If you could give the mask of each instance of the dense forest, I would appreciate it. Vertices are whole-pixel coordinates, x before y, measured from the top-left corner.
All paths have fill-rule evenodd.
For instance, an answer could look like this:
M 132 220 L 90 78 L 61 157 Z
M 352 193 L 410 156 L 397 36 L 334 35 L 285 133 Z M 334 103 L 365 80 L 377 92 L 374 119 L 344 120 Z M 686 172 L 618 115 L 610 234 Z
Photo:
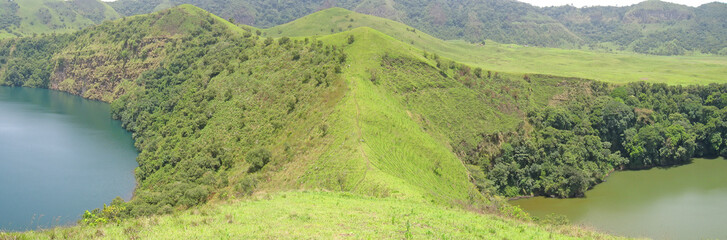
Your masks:
M 469 1 L 410 1 L 406 0 L 386 1 L 360 1 L 351 0 L 329 1 L 318 0 L 293 2 L 234 0 L 219 1 L 211 0 L 122 0 L 109 3 L 120 13 L 126 15 L 145 13 L 183 3 L 193 4 L 227 19 L 231 18 L 240 23 L 266 28 L 289 22 L 319 10 L 331 7 L 341 7 L 362 13 L 374 15 L 402 22 L 442 39 L 460 39 L 479 44 L 487 39 L 502 43 L 567 48 L 634 51 L 640 53 L 662 55 L 681 55 L 693 53 L 727 54 L 727 3 L 709 3 L 696 8 L 653 0 L 626 7 L 596 7 L 578 8 L 567 6 L 540 8 L 521 2 L 506 0 Z
M 533 132 L 519 134 L 502 147 L 501 153 L 490 162 L 484 163 L 483 167 L 489 172 L 488 177 L 500 193 L 507 196 L 530 195 L 543 195 L 557 197 L 574 197 L 583 196 L 586 190 L 603 180 L 613 169 L 640 169 L 658 166 L 669 166 L 689 163 L 692 157 L 727 157 L 726 125 L 727 115 L 725 109 L 727 97 L 724 93 L 727 85 L 689 86 L 670 86 L 662 84 L 633 83 L 613 88 L 595 82 L 590 86 L 592 94 L 577 96 L 564 104 L 534 110 L 528 113 L 528 121 L 535 127 Z

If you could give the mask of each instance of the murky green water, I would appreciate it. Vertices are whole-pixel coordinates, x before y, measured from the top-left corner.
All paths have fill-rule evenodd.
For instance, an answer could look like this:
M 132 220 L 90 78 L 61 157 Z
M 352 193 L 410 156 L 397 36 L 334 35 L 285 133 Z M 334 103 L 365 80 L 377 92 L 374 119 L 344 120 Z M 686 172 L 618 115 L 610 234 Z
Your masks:
M 727 160 L 720 158 L 718 159 L 694 159 L 692 164 L 669 168 L 655 168 L 651 170 L 615 172 L 604 182 L 586 193 L 586 198 L 574 199 L 555 199 L 542 197 L 513 201 L 511 203 L 518 205 L 534 216 L 544 216 L 550 213 L 564 214 L 574 223 L 590 226 L 598 230 L 619 235 L 635 237 L 647 237 L 657 239 L 727 239 Z
M 41 89 L 35 89 L 0 87 L 0 230 L 15 231 L 75 223 L 85 210 L 101 207 L 117 196 L 129 199 L 135 186 L 133 171 L 137 164 L 135 160 L 137 153 L 130 133 L 122 129 L 119 122 L 110 119 L 109 104 L 86 100 L 69 94 Z

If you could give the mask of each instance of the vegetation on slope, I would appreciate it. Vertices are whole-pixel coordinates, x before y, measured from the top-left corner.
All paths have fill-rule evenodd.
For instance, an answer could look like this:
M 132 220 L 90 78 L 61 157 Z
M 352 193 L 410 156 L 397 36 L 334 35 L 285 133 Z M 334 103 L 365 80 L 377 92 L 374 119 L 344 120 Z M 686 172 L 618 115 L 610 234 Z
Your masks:
M 121 17 L 115 10 L 101 1 L 95 0 L 73 0 L 69 1 L 57 0 L 0 0 L 0 38 L 31 36 L 34 34 L 51 33 L 66 33 L 76 31 L 80 29 L 98 24 L 105 20 L 109 20 Z
M 640 53 L 660 55 L 683 55 L 691 52 L 727 55 L 727 29 L 724 24 L 727 20 L 727 4 L 716 2 L 705 4 L 696 8 L 665 2 L 651 0 L 627 7 L 600 7 L 578 8 L 567 6 L 543 8 L 543 12 L 559 21 L 576 34 L 589 42 L 591 48 L 628 50 Z
M 347 30 L 359 27 L 370 27 L 415 47 L 470 66 L 501 72 L 532 74 L 545 74 L 558 76 L 584 78 L 608 82 L 623 83 L 641 81 L 674 84 L 695 84 L 724 83 L 723 77 L 727 72 L 727 58 L 712 56 L 671 57 L 653 56 L 625 53 L 611 53 L 528 47 L 513 45 L 505 45 L 489 42 L 484 45 L 467 43 L 462 41 L 443 41 L 404 24 L 373 16 L 356 13 L 340 8 L 332 8 L 315 13 L 292 22 L 265 30 L 267 35 L 276 37 L 285 36 L 300 36 L 327 35 L 334 31 Z
M 206 202 L 214 196 L 224 198 L 234 194 L 250 194 L 269 165 L 281 165 L 305 154 L 308 145 L 327 133 L 320 121 L 326 117 L 322 111 L 336 101 L 341 85 L 338 75 L 345 57 L 338 49 L 318 42 L 300 42 L 287 39 L 261 39 L 188 4 L 170 10 L 108 23 L 73 34 L 60 37 L 47 36 L 36 39 L 15 39 L 4 42 L 3 51 L 10 52 L 3 66 L 3 84 L 18 86 L 49 87 L 96 99 L 112 100 L 112 115 L 122 121 L 123 126 L 134 133 L 135 145 L 140 150 L 136 175 L 139 185 L 130 203 L 116 201 L 106 209 L 95 211 L 84 216 L 90 223 L 123 217 L 170 212 L 175 208 L 183 208 Z M 38 76 L 32 74 L 27 79 L 24 74 L 35 71 L 31 65 L 46 66 Z M 64 46 L 51 49 L 38 48 L 57 44 Z M 295 133 L 306 137 L 286 139 Z M 310 132 L 315 129 L 324 129 L 315 135 Z M 66 40 L 55 42 L 56 37 Z
M 635 164 L 642 156 L 635 156 L 624 149 L 625 143 L 621 139 L 628 127 L 636 131 L 644 126 L 634 124 L 632 120 L 622 120 L 620 115 L 634 115 L 642 109 L 636 106 L 620 106 L 616 100 L 605 97 L 613 87 L 600 83 L 591 83 L 576 79 L 572 80 L 539 75 L 512 76 L 451 62 L 433 53 L 423 52 L 415 57 L 381 53 L 369 59 L 381 61 L 380 66 L 368 66 L 368 76 L 374 85 L 380 85 L 395 96 L 424 129 L 451 149 L 464 163 L 469 164 L 473 182 L 485 192 L 491 190 L 506 196 L 529 195 L 542 195 L 562 197 L 582 196 L 587 189 L 600 182 L 613 170 L 625 167 L 638 168 L 682 163 L 695 155 L 692 150 L 690 126 L 680 130 L 669 121 L 653 127 L 659 128 L 661 137 L 648 144 L 639 141 L 635 151 L 661 152 L 649 155 L 647 163 Z M 266 30 L 271 35 L 287 35 L 326 34 L 327 29 L 346 28 L 369 25 L 381 29 L 414 46 L 430 37 L 404 25 L 379 18 L 350 12 L 343 9 L 329 9 L 277 27 Z M 572 117 L 574 122 L 564 123 L 551 123 L 567 114 L 577 114 L 585 110 L 584 116 Z M 586 106 L 575 107 L 555 107 L 573 100 Z M 559 90 L 549 90 L 548 86 L 559 86 Z M 624 55 L 635 60 L 641 57 L 633 55 Z M 664 62 L 677 59 L 659 57 Z M 425 46 L 436 46 L 436 44 L 421 44 Z M 666 85 L 653 85 L 660 89 Z M 610 71 L 622 72 L 611 67 Z M 657 158 L 664 162 L 652 162 Z M 354 34 L 351 39 L 355 40 L 358 36 Z M 649 96 L 656 94 L 644 93 Z
M 724 93 L 727 85 L 690 86 L 686 87 L 661 84 L 633 83 L 614 88 L 592 87 L 591 95 L 571 96 L 568 102 L 530 112 L 528 118 L 536 130 L 528 135 L 519 136 L 503 146 L 500 154 L 488 167 L 488 177 L 497 188 L 499 193 L 507 196 L 530 195 L 542 195 L 560 197 L 584 196 L 586 190 L 603 180 L 614 168 L 639 169 L 657 166 L 669 166 L 689 163 L 692 157 L 711 157 L 726 156 L 724 123 L 726 119 Z
M 529 134 L 530 126 L 524 120 L 529 109 L 538 109 L 558 100 L 559 96 L 587 94 L 589 83 L 579 79 L 569 79 L 540 75 L 528 76 L 504 74 L 467 66 L 420 51 L 369 28 L 358 28 L 351 31 L 323 37 L 323 41 L 336 45 L 351 43 L 344 49 L 352 59 L 344 74 L 357 87 L 351 90 L 356 94 L 386 96 L 376 101 L 368 100 L 358 102 L 364 108 L 371 103 L 372 110 L 363 116 L 379 116 L 375 122 L 362 124 L 366 143 L 374 142 L 369 138 L 377 138 L 377 142 L 368 145 L 367 156 L 377 156 L 384 152 L 386 157 L 375 160 L 384 162 L 394 160 L 392 153 L 404 154 L 402 160 L 422 159 L 418 166 L 430 166 L 432 172 L 422 172 L 417 175 L 418 185 L 431 184 L 422 181 L 423 176 L 433 173 L 437 175 L 463 174 L 442 171 L 451 157 L 457 157 L 461 162 L 460 169 L 466 170 L 466 176 L 487 196 L 496 191 L 500 192 L 491 181 L 490 167 L 493 159 L 499 155 L 501 146 L 515 136 Z M 604 176 L 622 161 L 617 155 L 606 154 L 602 159 L 608 162 L 598 169 Z M 426 146 L 434 140 L 437 151 L 429 150 L 427 155 L 417 155 L 425 151 L 401 151 Z M 562 191 L 572 186 L 560 181 L 553 186 Z M 398 175 L 407 169 L 397 169 L 390 171 L 383 169 L 386 173 Z M 609 151 L 608 147 L 601 147 L 592 151 Z M 446 158 L 435 155 L 441 150 Z M 400 119 L 388 126 L 390 119 Z M 408 163 L 399 159 L 400 163 L 389 163 L 385 165 Z M 408 129 L 407 133 L 399 133 L 400 129 Z M 469 197 L 471 202 L 476 203 L 476 198 Z M 586 166 L 578 166 L 578 170 L 584 170 Z M 371 130 L 377 134 L 365 134 Z M 394 145 L 397 150 L 387 148 Z M 411 179 L 405 175 L 399 178 Z M 414 138 L 417 142 L 408 142 Z
M 418 126 L 383 89 L 374 88 L 366 75 L 369 68 L 360 67 L 379 65 L 367 59 L 366 51 L 373 50 L 377 55 L 389 51 L 409 52 L 404 45 L 378 32 L 368 42 L 365 35 L 341 52 L 349 35 L 342 35 L 324 39 L 328 44 L 310 39 L 262 39 L 250 32 L 236 28 L 194 7 L 183 6 L 168 11 L 112 22 L 70 35 L 63 45 L 43 55 L 29 49 L 36 45 L 24 42 L 36 39 L 6 40 L 4 50 L 11 52 L 4 67 L 13 68 L 22 56 L 36 56 L 39 65 L 52 65 L 39 79 L 42 84 L 31 85 L 22 77 L 12 78 L 18 81 L 4 81 L 8 85 L 55 88 L 52 79 L 58 79 L 58 89 L 98 99 L 112 100 L 112 112 L 135 137 L 140 166 L 136 171 L 139 187 L 132 202 L 114 201 L 110 206 L 87 213 L 84 217 L 84 223 L 94 224 L 112 221 L 120 217 L 165 213 L 212 200 L 216 201 L 257 191 L 297 188 L 320 188 L 448 204 L 482 204 L 484 199 L 467 178 L 467 170 L 455 155 Z M 82 62 L 108 62 L 111 72 L 92 64 L 64 64 L 72 56 L 78 59 L 100 59 Z M 88 88 L 75 79 L 76 73 L 86 74 L 104 88 Z M 148 70 L 139 70 L 136 78 L 126 79 L 107 74 L 128 71 L 146 65 Z M 155 52 L 147 52 L 135 42 L 157 43 Z M 108 60 L 109 56 L 118 56 L 119 61 Z M 8 76 L 20 71 L 8 71 L 2 74 Z M 370 48 L 377 44 L 391 47 Z M 145 59 L 156 59 L 147 65 Z M 78 48 L 83 44 L 89 44 L 88 48 Z M 345 81 L 339 79 L 338 74 L 343 74 Z
M 539 8 L 526 3 L 508 0 L 464 1 L 355 0 L 335 1 L 300 1 L 282 4 L 277 1 L 261 1 L 239 0 L 230 1 L 210 0 L 122 0 L 111 3 L 122 14 L 131 15 L 144 13 L 182 3 L 194 4 L 225 18 L 229 18 L 241 23 L 267 28 L 289 22 L 320 10 L 332 7 L 340 7 L 361 13 L 373 15 L 405 23 L 442 39 L 451 40 L 463 40 L 473 43 L 482 43 L 489 39 L 499 43 L 582 49 L 625 50 L 658 55 L 679 55 L 695 53 L 727 54 L 727 33 L 723 24 L 726 20 L 727 4 L 714 2 L 696 8 L 653 0 L 630 6 L 620 7 L 595 7 L 577 8 L 570 6 Z

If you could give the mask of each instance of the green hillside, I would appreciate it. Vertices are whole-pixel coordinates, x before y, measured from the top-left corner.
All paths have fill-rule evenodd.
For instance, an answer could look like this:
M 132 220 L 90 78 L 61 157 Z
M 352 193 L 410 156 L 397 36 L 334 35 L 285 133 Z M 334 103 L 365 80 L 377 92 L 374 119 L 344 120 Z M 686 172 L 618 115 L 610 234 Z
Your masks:
M 109 4 L 124 15 L 142 14 L 184 3 L 193 4 L 223 17 L 241 23 L 266 28 L 286 23 L 323 9 L 339 7 L 357 12 L 381 17 L 407 24 L 441 39 L 450 40 L 462 40 L 472 43 L 479 43 L 489 40 L 501 43 L 573 49 L 586 49 L 610 51 L 631 51 L 640 53 L 660 55 L 697 55 L 704 53 L 726 55 L 727 51 L 727 31 L 723 24 L 727 19 L 727 4 L 717 2 L 703 5 L 697 8 L 653 0 L 630 6 L 620 7 L 594 7 L 578 8 L 567 6 L 540 8 L 521 2 L 508 0 L 464 1 L 460 0 L 432 1 L 390 0 L 299 1 L 282 3 L 278 1 L 264 0 L 234 0 L 230 1 L 212 0 L 120 0 Z
M 73 0 L 69 1 L 57 0 L 2 0 L 0 3 L 0 38 L 31 36 L 34 34 L 53 33 L 66 33 L 76 31 L 100 23 L 105 20 L 120 18 L 120 15 L 112 8 L 103 2 L 96 0 Z
M 578 8 L 568 6 L 544 8 L 543 12 L 559 21 L 576 34 L 590 43 L 591 48 L 615 49 L 635 51 L 641 53 L 660 55 L 682 55 L 691 52 L 699 52 L 723 55 L 727 55 L 727 29 L 724 24 L 727 20 L 727 4 L 716 2 L 705 4 L 696 8 L 665 2 L 651 0 L 626 7 L 600 7 Z
M 695 84 L 724 83 L 723 77 L 727 72 L 727 58 L 714 56 L 674 57 L 654 56 L 626 53 L 608 53 L 587 51 L 529 47 L 488 42 L 484 45 L 467 43 L 462 41 L 443 41 L 406 25 L 386 19 L 352 12 L 341 8 L 332 8 L 315 13 L 292 22 L 271 28 L 264 31 L 271 36 L 301 36 L 324 35 L 337 31 L 363 27 L 371 27 L 422 50 L 472 66 L 490 70 L 515 73 L 540 74 L 583 78 L 618 83 L 641 81 L 674 84 Z

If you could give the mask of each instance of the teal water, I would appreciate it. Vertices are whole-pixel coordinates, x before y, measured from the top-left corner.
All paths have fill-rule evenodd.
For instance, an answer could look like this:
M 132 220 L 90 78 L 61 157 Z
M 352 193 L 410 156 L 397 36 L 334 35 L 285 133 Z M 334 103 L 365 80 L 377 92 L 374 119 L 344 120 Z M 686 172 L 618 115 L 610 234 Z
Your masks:
M 568 217 L 572 223 L 589 226 L 597 230 L 618 235 L 634 237 L 646 237 L 656 239 L 727 239 L 727 160 L 720 158 L 716 159 L 694 159 L 690 164 L 668 168 L 655 168 L 648 170 L 615 172 L 603 183 L 588 191 L 585 198 L 567 199 L 557 199 L 541 197 L 512 201 L 513 205 L 518 205 L 533 216 L 542 217 L 552 213 L 562 214 Z
M 134 147 L 131 134 L 120 127 L 120 122 L 110 119 L 110 108 L 108 104 L 89 100 L 61 92 L 39 89 L 0 87 L 0 230 L 9 231 L 18 231 L 71 224 L 75 223 L 85 210 L 99 208 L 118 196 L 127 200 L 131 198 L 135 183 L 133 171 L 137 165 L 135 159 L 138 153 Z

